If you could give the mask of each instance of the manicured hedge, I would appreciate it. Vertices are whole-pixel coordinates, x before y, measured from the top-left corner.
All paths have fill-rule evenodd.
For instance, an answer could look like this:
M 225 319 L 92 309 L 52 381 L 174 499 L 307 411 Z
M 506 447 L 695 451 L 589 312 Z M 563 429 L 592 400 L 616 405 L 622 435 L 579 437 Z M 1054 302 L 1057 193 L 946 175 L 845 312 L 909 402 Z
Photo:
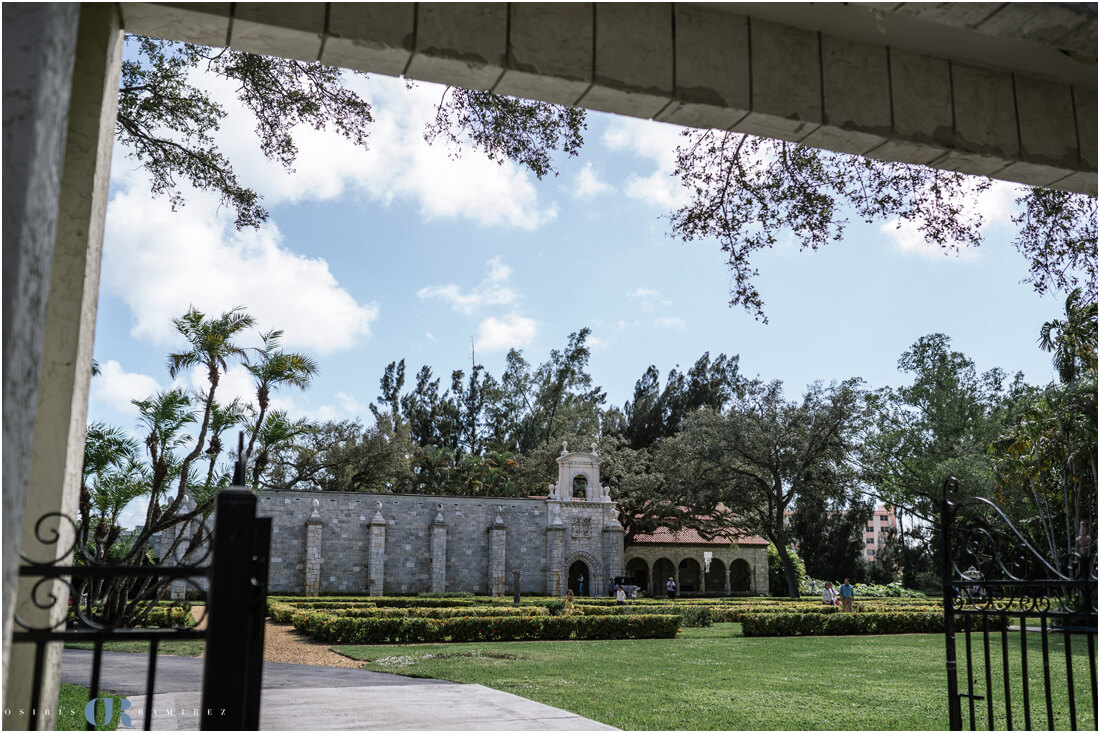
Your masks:
M 363 618 L 391 618 L 398 617 L 421 618 L 450 618 L 478 616 L 482 617 L 551 615 L 547 609 L 538 607 L 521 608 L 498 606 L 488 606 L 484 607 L 458 608 L 381 608 L 343 609 L 327 611 L 333 615 Z
M 944 629 L 943 613 L 933 612 L 865 612 L 861 613 L 803 614 L 766 614 L 746 615 L 741 618 L 742 631 L 745 636 L 847 635 L 921 633 L 942 633 Z M 990 630 L 1001 629 L 1006 620 L 990 618 Z M 959 619 L 961 629 L 969 624 L 969 620 Z
M 740 622 L 746 616 L 769 614 L 833 614 L 841 612 L 837 606 L 827 606 L 821 603 L 800 603 L 783 606 L 761 604 L 753 605 L 716 607 L 711 609 L 715 622 Z M 939 611 L 941 606 L 934 604 L 884 604 L 872 601 L 855 604 L 860 613 L 930 613 Z
M 533 616 L 459 617 L 444 619 L 418 618 L 371 618 L 339 616 L 317 612 L 301 611 L 292 616 L 291 621 L 297 629 L 321 641 L 337 643 L 400 643 L 594 639 L 671 638 L 678 632 L 681 617 L 669 615 Z
M 710 626 L 714 623 L 713 609 L 703 605 L 669 604 L 665 604 L 610 606 L 599 606 L 584 604 L 576 607 L 576 612 L 585 615 L 630 615 L 643 614 L 678 615 L 682 618 L 681 627 L 705 627 Z

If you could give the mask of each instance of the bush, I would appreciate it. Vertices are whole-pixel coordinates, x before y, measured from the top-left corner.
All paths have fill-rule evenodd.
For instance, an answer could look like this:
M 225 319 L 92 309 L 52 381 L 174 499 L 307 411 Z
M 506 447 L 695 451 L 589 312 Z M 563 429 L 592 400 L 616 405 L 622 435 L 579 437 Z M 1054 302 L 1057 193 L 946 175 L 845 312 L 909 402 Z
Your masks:
M 944 633 L 944 618 L 942 613 L 930 612 L 866 612 L 857 613 L 746 614 L 741 617 L 742 630 L 745 636 L 846 635 L 921 633 Z M 1004 628 L 1006 617 L 990 618 L 990 630 L 998 630 Z M 957 617 L 959 629 L 978 624 L 971 618 Z
M 474 598 L 474 594 L 470 592 L 419 592 L 416 597 L 421 598 Z
M 673 638 L 678 631 L 681 617 L 668 615 L 551 616 L 547 615 L 479 617 L 470 616 L 441 619 L 397 617 L 375 618 L 340 616 L 314 611 L 299 611 L 290 618 L 295 628 L 324 642 L 369 644 L 384 643 L 410 643 L 587 639 Z

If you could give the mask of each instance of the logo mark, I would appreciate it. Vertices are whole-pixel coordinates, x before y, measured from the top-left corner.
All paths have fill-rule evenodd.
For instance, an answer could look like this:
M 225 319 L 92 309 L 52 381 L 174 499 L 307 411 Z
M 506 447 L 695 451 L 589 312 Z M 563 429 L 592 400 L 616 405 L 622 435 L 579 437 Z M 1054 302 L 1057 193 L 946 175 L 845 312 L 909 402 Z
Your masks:
M 100 725 L 107 725 L 112 721 L 114 712 L 114 702 L 115 698 L 102 698 L 98 697 L 89 701 L 84 708 L 84 716 L 88 723 L 93 726 Z M 119 726 L 133 727 L 129 714 L 123 712 L 131 707 L 130 701 L 124 698 L 119 698 L 120 715 Z M 96 703 L 103 700 L 104 706 L 104 719 L 102 723 L 96 721 Z

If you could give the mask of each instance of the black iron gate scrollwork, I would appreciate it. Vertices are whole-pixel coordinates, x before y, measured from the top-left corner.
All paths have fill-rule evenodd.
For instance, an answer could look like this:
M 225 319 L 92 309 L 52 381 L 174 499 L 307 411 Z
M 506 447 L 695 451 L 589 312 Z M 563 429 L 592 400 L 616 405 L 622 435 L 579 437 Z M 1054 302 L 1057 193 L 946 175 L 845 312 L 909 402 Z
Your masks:
M 89 556 L 79 538 L 79 527 L 74 519 L 58 512 L 42 516 L 35 524 L 36 539 L 44 547 L 55 547 L 71 532 L 73 545 L 65 552 L 55 552 L 56 561 L 36 562 L 23 554 L 18 576 L 32 580 L 27 600 L 39 615 L 61 619 L 45 624 L 16 615 L 12 643 L 34 645 L 28 727 L 38 729 L 43 693 L 47 644 L 85 641 L 93 647 L 89 702 L 100 697 L 104 644 L 117 641 L 146 642 L 150 645 L 145 680 L 144 729 L 151 730 L 159 645 L 167 641 L 202 640 L 206 642 L 202 689 L 201 728 L 205 730 L 258 730 L 271 523 L 271 519 L 256 517 L 256 497 L 241 485 L 244 473 L 238 468 L 234 484 L 217 495 L 212 531 L 202 521 L 188 547 L 169 564 L 117 565 Z M 203 578 L 208 582 L 205 629 L 187 626 L 189 608 L 180 590 L 202 590 Z M 65 564 L 79 554 L 81 564 Z M 69 604 L 63 616 L 59 604 Z M 162 600 L 171 592 L 175 600 Z
M 963 730 L 965 711 L 968 729 L 1050 729 L 1097 729 L 1096 643 L 1097 639 L 1097 557 L 1095 540 L 1089 536 L 1087 525 L 1066 528 L 1073 548 L 1053 557 L 1039 551 L 994 502 L 981 497 L 953 499 L 959 485 L 953 478 L 945 482 L 941 511 L 942 570 L 949 722 L 950 730 Z M 958 635 L 962 635 L 962 650 L 958 649 Z

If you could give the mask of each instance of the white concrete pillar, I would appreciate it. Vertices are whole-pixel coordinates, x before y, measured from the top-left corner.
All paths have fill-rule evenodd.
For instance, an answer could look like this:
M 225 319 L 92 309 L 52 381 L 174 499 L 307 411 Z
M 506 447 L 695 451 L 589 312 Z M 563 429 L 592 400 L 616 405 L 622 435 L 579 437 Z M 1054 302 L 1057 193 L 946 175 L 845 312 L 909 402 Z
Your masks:
M 488 582 L 490 595 L 496 597 L 507 593 L 505 573 L 506 565 L 506 545 L 507 529 L 501 514 L 502 507 L 498 506 L 496 510 L 496 516 L 488 531 L 489 535 L 489 555 Z
M 439 504 L 437 514 L 430 528 L 430 556 L 431 560 L 430 589 L 432 593 L 444 593 L 446 589 L 446 552 L 448 527 L 442 513 L 443 504 Z
M 34 430 L 51 264 L 54 250 L 79 14 L 78 4 L 10 3 L 3 5 L 3 311 L 3 492 L 2 496 L 3 616 L 3 685 L 6 690 L 18 567 Z
M 320 592 L 320 574 L 322 562 L 322 545 L 323 521 L 319 513 L 319 501 L 314 498 L 312 512 L 306 523 L 305 568 L 305 574 L 304 595 L 309 596 L 318 596 Z
M 34 529 L 38 518 L 50 512 L 76 516 L 82 463 L 102 244 L 121 60 L 122 34 L 116 5 L 81 5 L 65 142 L 65 154 L 45 318 L 27 494 L 23 509 L 22 552 L 34 559 L 55 559 L 69 553 L 73 538 L 69 522 L 61 521 L 59 541 L 49 544 L 40 543 Z M 16 709 L 29 701 L 33 648 L 22 643 L 9 651 L 5 708 Z M 45 610 L 36 607 L 30 597 L 34 582 L 21 581 L 18 588 L 14 612 L 36 626 L 59 622 L 67 610 L 64 602 Z M 61 649 L 52 643 L 46 656 L 41 707 L 55 710 Z M 67 598 L 68 588 L 60 583 L 38 587 L 39 600 L 52 591 L 61 599 Z M 40 728 L 53 729 L 53 716 L 42 716 Z M 18 719 L 5 719 L 4 725 L 20 726 Z
M 377 501 L 377 511 L 369 524 L 368 573 L 368 593 L 372 596 L 384 596 L 384 574 L 386 522 L 382 514 L 382 503 Z

